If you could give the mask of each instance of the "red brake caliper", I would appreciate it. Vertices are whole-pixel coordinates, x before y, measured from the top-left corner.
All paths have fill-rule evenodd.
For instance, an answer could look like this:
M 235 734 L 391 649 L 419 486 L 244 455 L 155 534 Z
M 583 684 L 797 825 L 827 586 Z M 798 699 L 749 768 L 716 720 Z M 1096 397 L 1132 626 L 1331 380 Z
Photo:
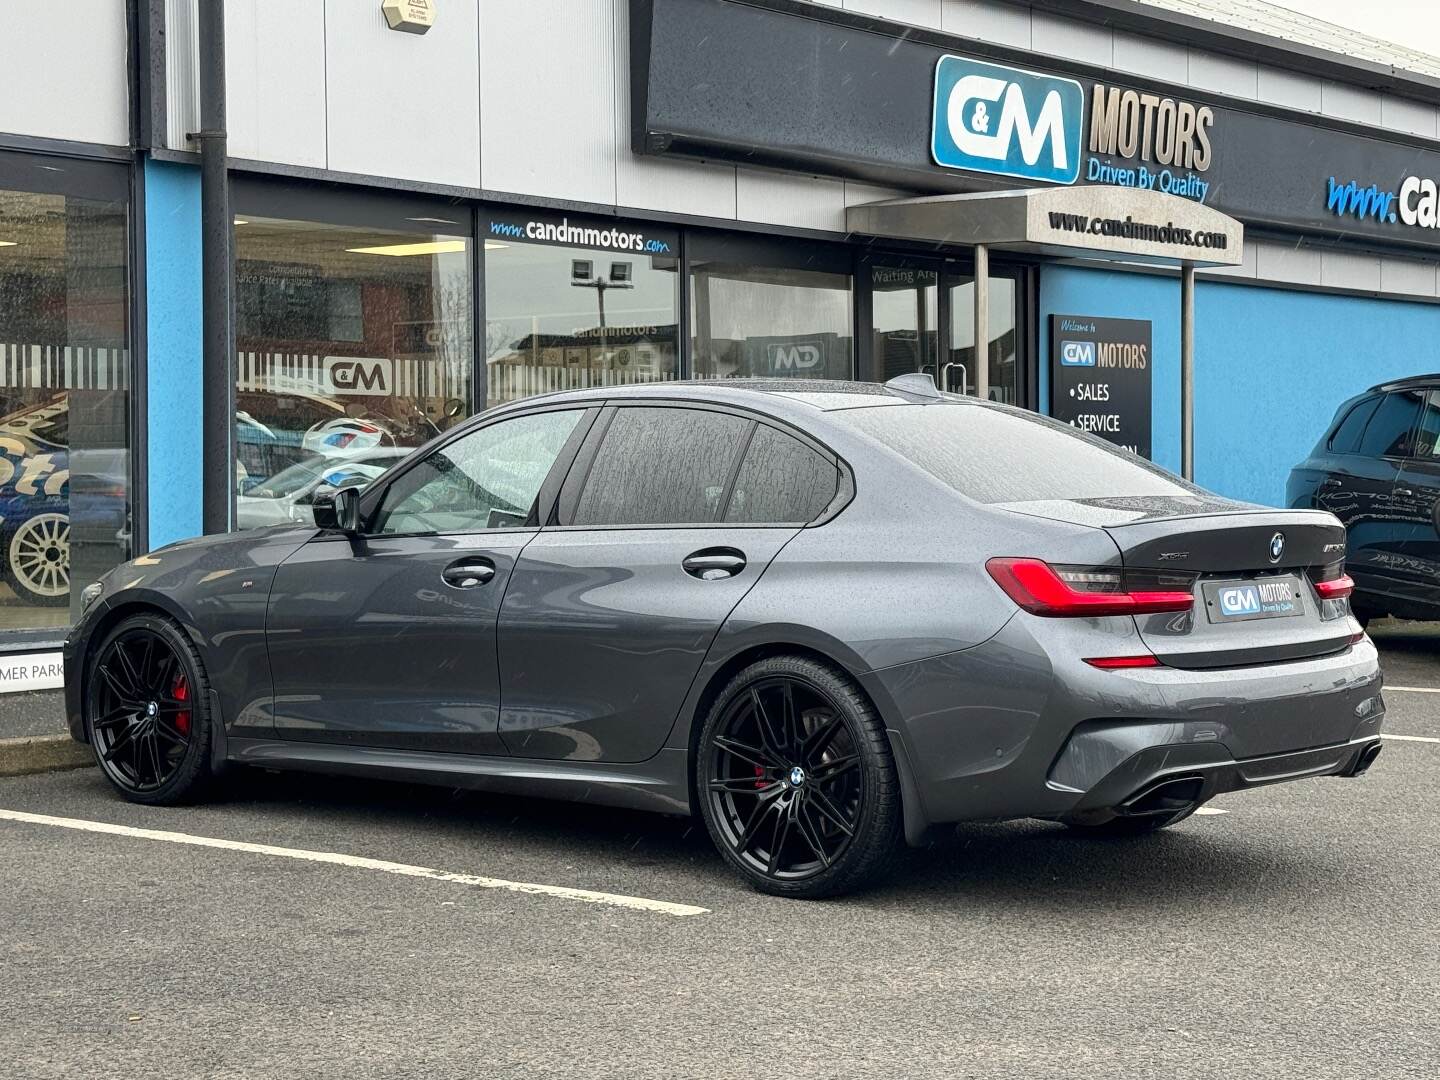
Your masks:
M 175 725 L 180 734 L 188 736 L 191 719 L 191 712 L 187 709 L 178 711 L 175 715 Z M 180 702 L 185 702 L 189 700 L 188 682 L 184 675 L 179 675 L 172 692 L 175 699 Z
M 758 789 L 765 787 L 767 783 L 765 776 L 765 770 L 756 764 L 754 771 L 756 778 L 754 786 Z

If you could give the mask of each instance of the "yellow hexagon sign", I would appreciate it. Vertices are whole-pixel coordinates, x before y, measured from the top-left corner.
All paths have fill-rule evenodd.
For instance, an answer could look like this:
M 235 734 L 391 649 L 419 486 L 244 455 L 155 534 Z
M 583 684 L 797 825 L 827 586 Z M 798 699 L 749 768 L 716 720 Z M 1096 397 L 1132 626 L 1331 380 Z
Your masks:
M 424 34 L 433 26 L 436 18 L 436 0 L 384 0 L 382 10 L 390 29 L 417 34 Z

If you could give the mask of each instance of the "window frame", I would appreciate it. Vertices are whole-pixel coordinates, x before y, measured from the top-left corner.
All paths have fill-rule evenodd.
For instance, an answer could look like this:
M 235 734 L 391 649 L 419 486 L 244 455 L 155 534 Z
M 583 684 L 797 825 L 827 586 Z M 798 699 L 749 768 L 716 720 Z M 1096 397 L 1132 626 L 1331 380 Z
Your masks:
M 820 440 L 792 424 L 770 414 L 742 406 L 696 399 L 650 397 L 605 400 L 601 416 L 593 423 L 575 458 L 544 524 L 545 531 L 605 531 L 724 529 L 792 529 L 820 527 L 837 516 L 854 497 L 855 485 L 852 471 L 846 460 Z M 615 414 L 623 408 L 678 408 L 727 414 L 753 422 L 730 464 L 726 486 L 726 494 L 716 520 L 707 522 L 606 524 L 572 524 L 573 516 Z M 722 520 L 733 494 L 734 486 L 755 433 L 761 424 L 797 440 L 837 468 L 836 493 L 817 516 L 805 522 L 729 522 Z
M 553 402 L 482 414 L 446 433 L 439 439 L 426 444 L 399 462 L 378 481 L 365 489 L 359 500 L 360 537 L 364 540 L 448 536 L 474 536 L 538 532 L 552 513 L 561 485 L 601 410 L 601 403 L 591 398 L 579 401 Z M 565 441 L 541 484 L 536 501 L 536 524 L 524 524 L 495 529 L 484 528 L 458 531 L 375 532 L 374 527 L 385 497 L 392 486 L 424 461 L 456 442 L 494 425 L 543 413 L 578 410 L 581 415 Z M 314 537 L 316 541 L 349 540 L 347 535 L 326 531 Z

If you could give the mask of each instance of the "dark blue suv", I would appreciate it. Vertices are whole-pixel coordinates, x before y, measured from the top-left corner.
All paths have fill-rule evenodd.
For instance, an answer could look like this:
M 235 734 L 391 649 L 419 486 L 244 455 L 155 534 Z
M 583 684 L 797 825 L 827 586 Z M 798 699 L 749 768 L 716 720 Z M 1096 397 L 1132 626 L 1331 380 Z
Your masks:
M 1421 619 L 1440 619 L 1440 373 L 1379 384 L 1341 404 L 1329 428 L 1306 460 L 1291 469 L 1285 498 L 1289 507 L 1319 508 L 1332 512 L 1347 526 L 1347 570 L 1356 583 L 1351 605 L 1358 618 L 1393 616 Z

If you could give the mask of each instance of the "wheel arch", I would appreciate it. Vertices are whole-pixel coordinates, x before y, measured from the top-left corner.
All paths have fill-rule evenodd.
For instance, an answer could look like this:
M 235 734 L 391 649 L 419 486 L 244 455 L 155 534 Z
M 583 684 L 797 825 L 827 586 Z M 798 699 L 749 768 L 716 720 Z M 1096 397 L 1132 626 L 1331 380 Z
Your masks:
M 798 635 L 779 635 L 761 640 L 753 640 L 730 651 L 721 659 L 710 657 L 692 692 L 692 701 L 684 711 L 682 719 L 687 728 L 683 733 L 683 743 L 673 738 L 671 745 L 685 745 L 687 752 L 687 783 L 692 814 L 699 815 L 698 797 L 693 780 L 701 733 L 708 713 L 723 690 L 739 672 L 761 660 L 777 656 L 794 656 L 809 659 L 822 664 L 845 676 L 878 714 L 888 730 L 894 727 L 889 712 L 860 675 L 858 664 L 854 661 L 847 663 L 841 658 L 847 651 L 837 642 L 831 647 L 819 642 L 806 642 Z M 908 762 L 900 761 L 897 754 L 897 767 L 904 773 L 908 768 Z M 908 792 L 901 792 L 909 803 Z
M 116 626 L 130 617 L 148 614 L 162 616 L 176 623 L 204 657 L 203 638 L 172 600 L 159 594 L 147 594 L 129 595 L 113 600 L 88 629 L 77 669 L 80 681 L 78 701 L 82 710 L 86 699 L 93 651 Z

